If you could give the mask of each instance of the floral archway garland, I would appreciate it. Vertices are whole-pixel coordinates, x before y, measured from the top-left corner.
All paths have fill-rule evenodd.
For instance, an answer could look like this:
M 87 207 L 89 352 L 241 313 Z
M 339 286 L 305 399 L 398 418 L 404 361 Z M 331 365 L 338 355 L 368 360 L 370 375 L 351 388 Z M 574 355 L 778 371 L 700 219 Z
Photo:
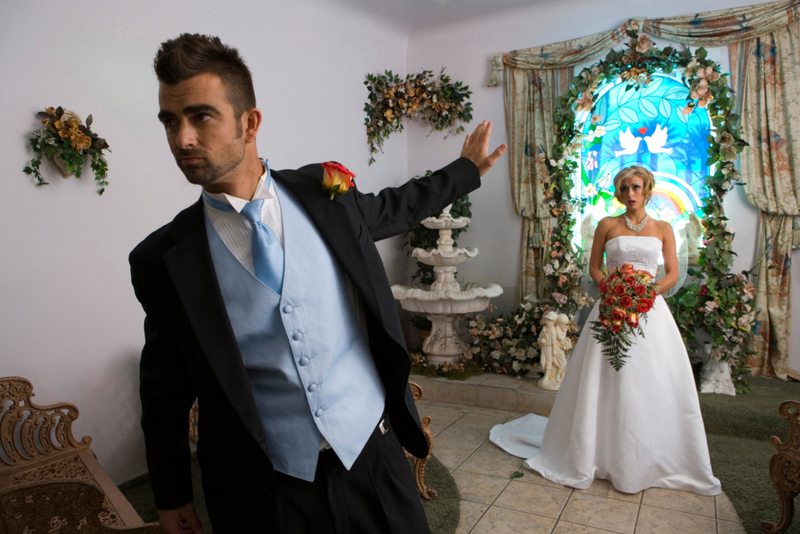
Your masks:
M 682 71 L 682 79 L 690 91 L 683 114 L 690 114 L 697 106 L 706 108 L 716 131 L 716 136 L 709 136 L 708 166 L 716 165 L 715 173 L 705 178 L 703 246 L 700 250 L 700 272 L 690 271 L 700 281 L 684 287 L 669 300 L 688 350 L 696 341 L 694 325 L 701 325 L 711 338 L 711 355 L 719 361 L 742 356 L 744 341 L 753 334 L 754 312 L 749 302 L 754 297 L 754 287 L 747 279 L 750 272 L 730 273 L 734 253 L 732 249 L 733 232 L 727 225 L 722 206 L 723 196 L 736 184 L 743 184 L 735 165 L 738 155 L 747 144 L 740 136 L 738 130 L 739 117 L 733 113 L 733 92 L 727 84 L 727 75 L 720 73 L 719 65 L 708 58 L 705 49 L 699 48 L 693 53 L 687 48 L 676 50 L 672 46 L 659 50 L 649 37 L 635 29 L 627 32 L 630 39 L 626 50 L 609 52 L 605 59 L 583 70 L 574 78 L 572 87 L 561 95 L 554 117 L 557 137 L 548 157 L 540 153 L 538 163 L 546 166 L 550 175 L 546 199 L 556 220 L 549 242 L 550 260 L 544 267 L 552 298 L 550 305 L 560 312 L 571 314 L 589 302 L 580 286 L 582 273 L 586 259 L 573 249 L 572 242 L 575 210 L 583 208 L 583 202 L 570 197 L 574 184 L 572 177 L 577 169 L 582 145 L 603 134 L 602 118 L 594 114 L 594 93 L 602 83 L 619 77 L 628 84 L 627 90 L 637 91 L 648 86 L 654 72 L 672 73 L 676 69 Z M 587 134 L 582 134 L 576 124 L 576 112 L 588 112 L 586 120 L 593 122 Z
M 370 166 L 375 160 L 374 155 L 382 150 L 383 142 L 394 132 L 403 131 L 403 119 L 421 115 L 424 122 L 429 123 L 433 129 L 440 131 L 448 130 L 457 134 L 465 130 L 461 123 L 469 123 L 472 119 L 472 105 L 469 98 L 472 93 L 468 86 L 459 81 L 452 82 L 443 67 L 437 77 L 429 70 L 416 74 L 409 74 L 403 79 L 387 70 L 382 74 L 368 74 L 364 82 L 370 94 L 364 108 L 366 115 L 365 123 L 370 151 Z

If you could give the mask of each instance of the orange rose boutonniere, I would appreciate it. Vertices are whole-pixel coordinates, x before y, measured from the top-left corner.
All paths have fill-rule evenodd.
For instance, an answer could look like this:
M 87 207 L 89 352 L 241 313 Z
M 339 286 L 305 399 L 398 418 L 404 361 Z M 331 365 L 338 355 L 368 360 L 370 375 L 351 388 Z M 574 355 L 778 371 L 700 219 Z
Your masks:
M 343 194 L 355 186 L 353 179 L 356 176 L 344 166 L 335 162 L 326 162 L 321 164 L 324 171 L 322 182 L 323 189 L 329 196 L 331 201 L 336 194 Z

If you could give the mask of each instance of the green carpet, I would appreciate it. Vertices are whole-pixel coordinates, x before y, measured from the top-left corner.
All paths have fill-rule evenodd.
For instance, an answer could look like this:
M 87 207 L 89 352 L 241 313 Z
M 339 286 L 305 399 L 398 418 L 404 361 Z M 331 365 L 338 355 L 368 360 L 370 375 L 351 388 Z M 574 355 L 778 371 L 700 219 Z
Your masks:
M 458 490 L 454 480 L 447 470 L 436 457 L 432 456 L 426 467 L 426 473 L 425 480 L 428 487 L 435 489 L 438 493 L 438 497 L 431 501 L 422 501 L 432 534 L 453 534 L 457 527 L 460 511 L 460 503 Z M 144 475 L 133 480 L 120 485 L 120 489 L 131 504 L 145 522 L 158 522 L 158 512 L 154 504 L 148 475 Z M 194 484 L 195 506 L 204 528 L 204 534 L 213 534 L 207 513 L 201 483 L 199 466 L 194 456 L 192 462 L 192 475 Z M 409 466 L 413 465 L 409 459 Z
M 724 491 L 738 512 L 748 534 L 759 534 L 761 522 L 765 520 L 778 522 L 780 515 L 777 493 L 772 486 L 769 476 L 769 461 L 776 451 L 769 441 L 771 436 L 778 436 L 782 441 L 788 438 L 788 425 L 778 414 L 778 406 L 785 400 L 800 400 L 800 383 L 755 377 L 747 377 L 752 392 L 734 397 L 725 395 L 709 394 L 700 394 L 700 402 L 705 424 L 713 471 L 720 480 Z M 798 513 L 792 525 L 786 532 L 790 534 L 800 534 L 800 518 Z

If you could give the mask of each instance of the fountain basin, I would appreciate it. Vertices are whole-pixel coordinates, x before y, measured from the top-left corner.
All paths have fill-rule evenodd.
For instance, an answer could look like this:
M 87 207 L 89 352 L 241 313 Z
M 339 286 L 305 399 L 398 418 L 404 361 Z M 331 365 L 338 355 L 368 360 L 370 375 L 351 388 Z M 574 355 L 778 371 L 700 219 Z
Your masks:
M 462 248 L 454 249 L 450 251 L 445 251 L 440 248 L 429 250 L 419 248 L 412 250 L 412 256 L 418 259 L 425 264 L 435 266 L 457 266 L 466 263 L 474 258 L 478 255 L 478 249 L 474 247 L 464 249 Z
M 474 283 L 458 284 L 459 290 L 446 289 L 431 291 L 431 286 L 420 284 L 410 286 L 392 285 L 393 297 L 398 300 L 403 308 L 411 312 L 441 315 L 463 314 L 481 311 L 487 308 L 491 298 L 501 295 L 503 291 L 499 285 L 491 283 L 484 286 Z
M 421 223 L 427 228 L 440 230 L 445 229 L 458 229 L 467 226 L 470 222 L 470 218 L 466 217 L 460 217 L 454 218 L 448 214 L 438 217 L 430 217 L 422 220 Z

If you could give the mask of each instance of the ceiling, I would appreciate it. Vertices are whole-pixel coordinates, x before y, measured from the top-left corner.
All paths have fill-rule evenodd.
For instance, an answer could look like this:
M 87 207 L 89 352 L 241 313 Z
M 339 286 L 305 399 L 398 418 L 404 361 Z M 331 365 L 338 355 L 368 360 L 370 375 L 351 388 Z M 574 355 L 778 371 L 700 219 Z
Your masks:
M 540 5 L 548 3 L 554 3 L 560 0 L 337 0 L 340 4 L 349 6 L 409 32 L 503 10 L 528 5 Z

